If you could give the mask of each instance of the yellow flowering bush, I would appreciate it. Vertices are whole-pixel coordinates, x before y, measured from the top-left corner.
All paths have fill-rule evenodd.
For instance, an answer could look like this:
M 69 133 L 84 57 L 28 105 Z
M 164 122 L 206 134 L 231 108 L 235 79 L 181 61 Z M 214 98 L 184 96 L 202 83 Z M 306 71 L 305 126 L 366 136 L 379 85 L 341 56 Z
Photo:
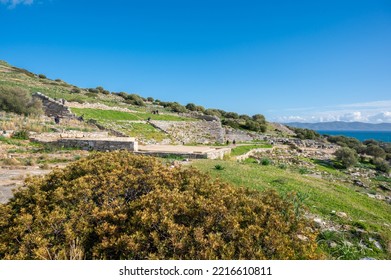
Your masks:
M 5 259 L 207 259 L 308 259 L 319 258 L 316 246 L 316 234 L 308 222 L 298 213 L 292 203 L 272 191 L 262 193 L 244 188 L 237 188 L 225 183 L 213 180 L 208 176 L 192 168 L 169 168 L 156 159 L 120 151 L 108 153 L 97 153 L 70 165 L 63 169 L 57 169 L 44 177 L 30 178 L 9 203 L 0 206 L 0 258 Z

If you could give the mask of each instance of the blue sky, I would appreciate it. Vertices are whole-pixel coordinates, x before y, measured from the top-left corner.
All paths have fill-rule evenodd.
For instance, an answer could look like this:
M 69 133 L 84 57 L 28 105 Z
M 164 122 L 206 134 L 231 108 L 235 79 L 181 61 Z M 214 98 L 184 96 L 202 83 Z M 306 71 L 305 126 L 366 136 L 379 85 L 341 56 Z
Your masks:
M 102 86 L 111 91 L 124 91 L 167 101 L 177 101 L 183 104 L 191 102 L 210 108 L 217 108 L 250 115 L 262 112 L 270 121 L 328 121 L 333 120 L 379 122 L 391 122 L 391 0 L 354 1 L 332 0 L 323 1 L 203 0 L 113 0 L 109 1 L 69 0 L 0 0 L 0 59 L 37 73 L 42 73 L 53 79 L 58 78 L 82 87 Z

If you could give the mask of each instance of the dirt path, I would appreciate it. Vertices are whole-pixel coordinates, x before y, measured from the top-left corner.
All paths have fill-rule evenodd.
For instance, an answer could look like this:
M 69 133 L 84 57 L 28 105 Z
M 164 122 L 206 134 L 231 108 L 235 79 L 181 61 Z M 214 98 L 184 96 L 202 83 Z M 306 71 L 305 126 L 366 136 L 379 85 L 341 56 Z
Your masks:
M 13 197 L 13 190 L 14 190 L 23 185 L 24 180 L 29 176 L 42 176 L 47 174 L 51 172 L 55 167 L 62 168 L 66 166 L 66 163 L 57 164 L 49 165 L 49 169 L 42 169 L 37 166 L 23 166 L 13 167 L 7 166 L 0 168 L 0 203 L 2 204 L 7 203 L 9 199 Z

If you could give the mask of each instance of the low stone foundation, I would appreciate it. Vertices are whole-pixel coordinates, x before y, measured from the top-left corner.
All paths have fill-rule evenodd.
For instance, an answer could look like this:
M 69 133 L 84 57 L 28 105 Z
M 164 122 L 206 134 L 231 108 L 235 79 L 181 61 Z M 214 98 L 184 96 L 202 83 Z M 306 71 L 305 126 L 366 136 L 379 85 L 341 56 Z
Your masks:
M 140 145 L 138 153 L 148 155 L 160 157 L 167 157 L 174 156 L 192 159 L 223 159 L 225 155 L 231 154 L 231 148 L 223 147 L 222 148 L 218 147 L 196 146 L 169 145 Z
M 132 137 L 109 137 L 107 132 L 90 132 L 68 131 L 69 132 L 57 133 L 45 133 L 32 136 L 29 140 L 33 141 L 58 146 L 66 148 L 79 148 L 85 150 L 109 151 L 118 150 L 138 151 L 138 142 Z
M 202 152 L 183 152 L 177 151 L 179 152 L 169 151 L 139 151 L 135 153 L 139 154 L 148 155 L 157 157 L 161 157 L 164 158 L 173 156 L 186 158 L 191 159 L 223 159 L 225 155 L 229 155 L 231 153 L 231 149 L 229 148 L 224 148 L 220 149 L 217 149 L 212 151 Z
M 205 121 L 205 120 L 189 122 L 181 121 L 154 121 L 149 122 L 156 128 L 168 134 L 178 141 L 178 142 L 186 144 L 191 143 L 203 144 L 224 143 L 224 130 L 222 127 L 220 122 L 216 121 Z
M 135 140 L 131 138 L 119 137 L 102 139 L 70 138 L 65 138 L 57 140 L 55 143 L 57 145 L 68 148 L 79 148 L 85 150 L 108 151 L 119 150 L 138 151 L 138 144 Z

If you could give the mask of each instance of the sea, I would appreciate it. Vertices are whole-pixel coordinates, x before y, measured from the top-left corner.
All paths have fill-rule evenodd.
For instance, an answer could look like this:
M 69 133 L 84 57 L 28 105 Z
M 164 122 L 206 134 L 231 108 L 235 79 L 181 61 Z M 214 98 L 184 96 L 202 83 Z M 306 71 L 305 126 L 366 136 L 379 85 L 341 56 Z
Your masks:
M 391 131 L 347 131 L 317 130 L 317 132 L 323 135 L 340 135 L 348 137 L 352 137 L 357 139 L 361 141 L 372 139 L 379 141 L 386 142 L 391 142 Z

